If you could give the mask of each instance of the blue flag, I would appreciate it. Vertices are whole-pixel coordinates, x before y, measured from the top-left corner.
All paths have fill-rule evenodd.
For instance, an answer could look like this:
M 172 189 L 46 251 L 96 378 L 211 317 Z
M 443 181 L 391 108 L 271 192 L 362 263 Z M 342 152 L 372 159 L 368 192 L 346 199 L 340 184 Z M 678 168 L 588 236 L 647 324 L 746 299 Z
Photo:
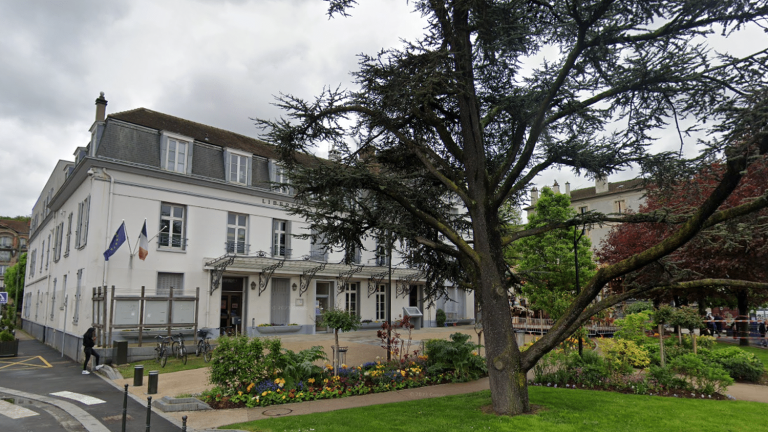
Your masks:
M 115 234 L 110 244 L 108 249 L 104 253 L 105 260 L 108 261 L 111 256 L 115 253 L 126 240 L 126 230 L 125 226 L 123 222 Z

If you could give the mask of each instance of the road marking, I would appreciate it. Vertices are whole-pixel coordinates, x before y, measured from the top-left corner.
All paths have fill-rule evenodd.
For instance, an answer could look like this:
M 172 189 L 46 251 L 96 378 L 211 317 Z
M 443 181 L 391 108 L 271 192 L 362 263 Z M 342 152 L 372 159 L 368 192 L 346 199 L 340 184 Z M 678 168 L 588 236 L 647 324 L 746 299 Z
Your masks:
M 49 368 L 54 367 L 41 356 L 31 356 L 29 357 L 19 357 L 11 359 L 0 359 L 0 370 L 6 369 L 10 370 L 19 369 L 28 369 Z
M 51 395 L 71 399 L 80 402 L 86 405 L 93 405 L 102 403 L 106 403 L 103 400 L 93 397 L 77 393 L 66 391 L 62 391 L 55 393 L 50 393 Z
M 1 399 L 0 400 L 0 415 L 3 415 L 12 419 L 17 419 L 34 416 L 39 414 L 31 410 L 6 401 Z

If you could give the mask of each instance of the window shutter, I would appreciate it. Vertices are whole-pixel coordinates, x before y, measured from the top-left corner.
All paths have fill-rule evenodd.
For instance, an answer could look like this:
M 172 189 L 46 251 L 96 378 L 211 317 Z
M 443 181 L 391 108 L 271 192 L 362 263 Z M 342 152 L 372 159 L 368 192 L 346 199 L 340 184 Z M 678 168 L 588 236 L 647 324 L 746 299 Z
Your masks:
M 81 202 L 79 203 L 78 204 L 78 215 L 76 229 L 75 237 L 76 241 L 75 242 L 75 247 L 78 248 L 80 247 L 80 228 L 81 224 L 82 216 L 83 203 Z
M 167 142 L 168 138 L 167 137 L 163 135 L 160 140 L 160 167 L 163 169 L 168 169 L 167 164 Z
M 231 159 L 231 155 L 229 151 L 225 149 L 223 153 L 224 160 L 224 164 L 225 180 L 228 182 L 232 181 L 231 180 L 231 168 L 230 163 Z
M 275 182 L 276 180 L 276 170 L 277 166 L 274 160 L 269 160 L 269 181 L 271 182 Z
M 272 254 L 276 254 L 278 252 L 276 248 L 277 248 L 278 244 L 277 243 L 277 234 L 279 222 L 277 219 L 273 219 L 272 230 L 272 251 L 271 249 Z
M 193 154 L 194 142 L 189 142 L 187 152 L 186 170 L 186 174 L 192 174 L 192 168 Z
M 87 243 L 88 228 L 89 222 L 90 197 L 91 196 L 87 197 L 84 203 L 84 218 L 83 239 L 81 244 L 84 245 Z
M 292 236 L 291 233 L 291 221 L 286 221 L 285 238 L 286 258 L 293 256 L 292 252 L 291 241 Z

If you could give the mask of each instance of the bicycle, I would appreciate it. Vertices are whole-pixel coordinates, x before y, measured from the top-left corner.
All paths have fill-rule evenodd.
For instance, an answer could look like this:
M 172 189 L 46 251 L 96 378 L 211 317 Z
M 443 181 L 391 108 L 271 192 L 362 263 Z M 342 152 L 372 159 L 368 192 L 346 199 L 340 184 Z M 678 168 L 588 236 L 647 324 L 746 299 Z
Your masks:
M 225 336 L 231 337 L 237 335 L 236 328 L 233 326 L 229 326 L 225 327 L 221 327 L 219 328 L 220 332 L 220 335 Z
M 179 333 L 175 339 L 172 336 L 171 338 L 173 341 L 171 346 L 171 350 L 174 356 L 181 360 L 182 364 L 186 365 L 187 361 L 187 357 L 188 357 L 186 348 L 184 342 L 183 334 Z
M 203 360 L 207 363 L 211 360 L 212 354 L 212 350 L 211 346 L 209 342 L 208 329 L 199 329 L 197 332 L 197 336 L 201 338 L 197 344 L 195 355 L 198 356 L 203 355 Z
M 170 336 L 164 337 L 159 335 L 155 337 L 158 339 L 158 344 L 156 348 L 155 347 L 156 352 L 155 356 L 158 363 L 160 363 L 161 367 L 165 366 L 167 362 L 168 352 L 168 345 L 172 342 L 172 338 Z

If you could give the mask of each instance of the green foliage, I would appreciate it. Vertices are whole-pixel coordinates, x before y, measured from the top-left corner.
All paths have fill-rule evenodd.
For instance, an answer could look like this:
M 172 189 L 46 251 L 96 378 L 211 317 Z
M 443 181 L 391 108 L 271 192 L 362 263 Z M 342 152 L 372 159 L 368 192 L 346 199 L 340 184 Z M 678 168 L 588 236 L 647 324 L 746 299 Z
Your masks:
M 264 351 L 268 349 L 273 358 L 280 354 L 280 339 L 273 339 L 249 338 L 245 336 L 237 336 L 233 337 L 222 337 L 218 339 L 219 345 L 214 349 L 211 362 L 210 381 L 214 385 L 226 388 L 240 388 L 254 382 L 258 382 L 273 375 L 275 369 L 269 366 L 276 362 L 267 360 L 268 354 Z
M 2 330 L 1 332 L 0 330 L 0 341 L 12 341 L 16 338 L 15 337 L 10 331 L 6 330 Z
M 445 311 L 441 309 L 438 309 L 436 313 L 436 321 L 437 327 L 443 327 L 447 319 Z
M 570 304 L 576 294 L 575 278 L 576 274 L 574 251 L 574 240 L 578 238 L 581 230 L 571 226 L 571 228 L 552 230 L 541 235 L 523 238 L 517 243 L 515 252 L 518 257 L 516 264 L 517 273 L 525 280 L 519 292 L 529 300 L 532 309 L 544 311 L 557 320 Z M 570 206 L 570 198 L 564 194 L 555 194 L 550 188 L 544 188 L 536 205 L 536 211 L 529 218 L 526 229 L 533 229 L 555 222 L 562 222 L 570 219 L 577 214 Z M 596 267 L 592 259 L 590 239 L 585 234 L 577 242 L 580 281 L 587 281 L 594 275 Z
M 14 308 L 9 307 L 4 304 L 0 310 L 0 315 L 3 317 L 0 320 L 0 341 L 13 341 L 15 338 L 13 331 L 15 327 L 16 316 L 16 312 Z
M 674 318 L 675 312 L 674 308 L 668 305 L 662 305 L 654 311 L 653 316 L 653 322 L 656 327 L 660 324 L 670 324 Z
M 322 360 L 328 360 L 324 350 L 322 346 L 313 346 L 312 348 L 303 350 L 298 353 L 285 349 L 279 350 L 279 354 L 274 356 L 274 368 L 286 381 L 285 386 L 290 387 L 302 381 L 312 378 L 319 378 L 323 372 L 323 368 L 313 363 Z
M 679 326 L 692 332 L 695 329 L 703 327 L 703 321 L 696 308 L 685 306 L 674 309 L 670 319 L 669 324 L 676 326 Z
M 643 368 L 648 366 L 651 361 L 647 351 L 641 346 L 631 340 L 621 339 L 603 339 L 601 342 L 601 347 L 605 360 L 605 364 L 612 373 L 622 375 L 631 373 L 633 367 Z
M 690 387 L 699 392 L 706 394 L 722 393 L 725 389 L 734 382 L 726 370 L 718 365 L 705 363 L 700 356 L 690 353 L 674 358 L 670 363 L 670 368 L 673 372 L 683 375 Z
M 638 312 L 651 311 L 653 310 L 653 306 L 652 302 L 648 301 L 637 301 L 632 303 L 625 306 L 624 309 L 624 313 L 627 315 L 638 313 Z
M 650 321 L 650 312 L 645 311 L 627 315 L 625 318 L 616 320 L 614 323 L 619 328 L 614 335 L 615 338 L 620 339 L 624 339 L 632 341 L 639 345 L 643 345 L 647 338 L 645 332 L 652 329 L 653 325 Z
M 459 333 L 450 334 L 450 340 L 434 339 L 427 341 L 425 348 L 425 352 L 427 356 L 427 365 L 429 373 L 439 373 L 445 371 L 452 370 L 461 375 L 473 377 L 479 377 L 487 373 L 487 368 L 485 359 L 477 355 L 476 350 L 481 346 L 470 342 L 470 335 Z
M 328 309 L 323 311 L 320 324 L 327 326 L 336 332 L 341 331 L 347 332 L 359 329 L 361 324 L 361 320 L 359 316 L 353 314 L 345 310 L 337 309 Z
M 745 351 L 737 347 L 730 347 L 719 350 L 702 351 L 702 356 L 710 363 L 719 365 L 725 369 L 729 374 L 734 379 L 758 382 L 764 371 L 764 364 L 753 354 Z
M 22 301 L 24 294 L 25 278 L 27 258 L 27 253 L 25 252 L 20 255 L 18 262 L 10 266 L 5 272 L 4 277 L 5 287 L 10 299 L 17 299 L 16 287 L 21 287 L 21 290 L 18 294 L 19 301 Z M 18 279 L 18 285 L 16 284 Z
M 685 389 L 689 386 L 686 380 L 677 375 L 669 366 L 663 367 L 657 365 L 653 365 L 646 369 L 649 377 L 656 381 L 656 384 L 663 388 L 674 389 Z

